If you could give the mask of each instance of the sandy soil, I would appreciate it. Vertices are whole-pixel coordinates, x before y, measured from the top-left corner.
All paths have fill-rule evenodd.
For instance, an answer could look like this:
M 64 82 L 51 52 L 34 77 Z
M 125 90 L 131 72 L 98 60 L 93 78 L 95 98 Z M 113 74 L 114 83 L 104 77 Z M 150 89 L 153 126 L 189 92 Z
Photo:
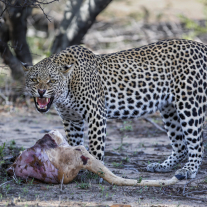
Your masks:
M 203 7 L 202 1 L 194 0 L 138 0 L 140 1 L 134 0 L 116 0 L 111 2 L 108 6 L 98 17 L 100 19 L 122 18 L 133 17 L 137 20 L 143 17 L 143 15 L 147 17 L 150 22 L 156 22 L 157 20 L 164 21 L 179 21 L 178 15 L 183 15 L 190 18 L 195 19 L 201 19 L 205 18 L 204 9 L 204 5 Z
M 6 176 L 4 169 L 7 165 L 3 165 L 0 171 L 0 206 L 8 205 L 23 206 L 110 206 L 113 204 L 118 204 L 134 206 L 207 206 L 202 200 L 207 198 L 206 192 L 207 186 L 207 182 L 202 180 L 197 183 L 193 182 L 185 187 L 188 192 L 196 191 L 199 193 L 191 193 L 188 198 L 181 195 L 184 187 L 187 181 L 185 180 L 173 186 L 164 188 L 152 187 L 125 187 L 113 186 L 104 181 L 102 184 L 98 184 L 98 178 L 93 176 L 87 172 L 82 172 L 73 183 L 64 186 L 62 191 L 59 185 L 51 185 L 29 181 L 28 183 L 16 183 Z M 140 175 L 144 179 L 166 179 L 174 175 L 175 170 L 183 166 L 184 162 L 179 165 L 170 173 L 150 173 L 146 172 L 146 167 L 148 163 L 156 161 L 163 161 L 171 152 L 171 148 L 167 135 L 148 123 L 141 119 L 127 121 L 113 120 L 108 120 L 107 133 L 106 150 L 105 165 L 117 175 L 129 178 L 139 179 Z M 27 148 L 31 146 L 48 131 L 53 129 L 57 129 L 64 134 L 64 131 L 59 117 L 53 109 L 47 114 L 43 115 L 37 112 L 33 108 L 29 109 L 25 107 L 19 108 L 6 108 L 4 107 L 0 109 L 1 118 L 0 121 L 0 146 L 5 142 L 7 143 L 6 148 L 8 148 L 5 155 L 12 154 L 11 145 L 12 139 L 16 142 L 15 146 Z M 207 165 L 206 153 L 204 161 L 198 174 L 197 178 L 207 175 L 206 169 Z M 161 124 L 161 118 L 157 114 L 150 117 L 157 123 Z M 85 146 L 87 146 L 87 128 L 86 126 L 85 137 Z

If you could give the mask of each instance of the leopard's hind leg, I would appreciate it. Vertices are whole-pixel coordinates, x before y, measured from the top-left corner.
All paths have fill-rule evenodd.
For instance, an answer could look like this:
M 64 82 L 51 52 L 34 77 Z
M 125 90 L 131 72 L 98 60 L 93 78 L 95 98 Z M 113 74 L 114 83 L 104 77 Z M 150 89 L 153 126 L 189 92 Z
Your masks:
M 189 109 L 184 109 L 181 103 L 179 104 L 178 105 L 178 116 L 180 117 L 180 121 L 188 150 L 188 161 L 184 166 L 183 168 L 176 171 L 175 175 L 178 175 L 181 179 L 186 178 L 195 178 L 198 171 L 198 169 L 202 161 L 203 153 L 204 152 L 202 132 L 205 118 L 206 104 L 200 103 L 198 103 L 200 99 L 193 99 L 191 104 L 191 108 Z
M 171 171 L 173 167 L 185 158 L 188 152 L 185 142 L 179 117 L 178 117 L 176 109 L 174 105 L 172 104 L 171 104 L 161 109 L 160 111 L 168 136 L 170 139 L 173 150 L 172 149 L 172 154 L 162 163 L 152 163 L 147 166 L 147 170 L 153 172 L 167 172 Z

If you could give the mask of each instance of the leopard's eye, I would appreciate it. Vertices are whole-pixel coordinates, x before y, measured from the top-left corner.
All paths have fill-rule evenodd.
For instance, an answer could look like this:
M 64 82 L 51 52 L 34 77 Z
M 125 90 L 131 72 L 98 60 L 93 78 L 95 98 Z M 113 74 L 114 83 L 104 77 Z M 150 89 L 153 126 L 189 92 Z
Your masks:
M 37 82 L 39 81 L 35 78 L 32 78 L 31 81 L 36 83 Z
M 55 80 L 50 80 L 49 83 L 55 83 L 57 81 Z

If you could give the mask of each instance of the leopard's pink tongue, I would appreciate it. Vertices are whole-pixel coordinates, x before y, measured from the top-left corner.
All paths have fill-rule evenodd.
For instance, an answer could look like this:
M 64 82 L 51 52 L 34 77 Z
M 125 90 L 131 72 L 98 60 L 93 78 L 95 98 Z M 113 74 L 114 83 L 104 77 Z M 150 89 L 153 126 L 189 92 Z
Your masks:
M 50 98 L 37 98 L 37 103 L 39 104 L 40 108 L 44 108 L 46 106 L 48 106 L 46 105 L 50 102 Z

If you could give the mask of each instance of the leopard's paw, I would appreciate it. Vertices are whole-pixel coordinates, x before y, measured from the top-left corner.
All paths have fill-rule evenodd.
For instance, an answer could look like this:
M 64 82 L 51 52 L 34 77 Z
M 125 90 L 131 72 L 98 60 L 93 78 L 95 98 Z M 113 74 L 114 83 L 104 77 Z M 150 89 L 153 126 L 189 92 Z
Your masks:
M 147 166 L 147 171 L 152 172 L 157 172 L 158 167 L 159 169 L 160 164 L 158 163 L 152 163 Z
M 175 173 L 175 177 L 179 180 L 191 178 L 195 178 L 197 173 L 189 169 L 184 168 L 177 170 Z
M 152 163 L 147 166 L 147 171 L 152 172 L 170 172 L 171 170 L 172 169 L 167 166 L 159 163 Z

